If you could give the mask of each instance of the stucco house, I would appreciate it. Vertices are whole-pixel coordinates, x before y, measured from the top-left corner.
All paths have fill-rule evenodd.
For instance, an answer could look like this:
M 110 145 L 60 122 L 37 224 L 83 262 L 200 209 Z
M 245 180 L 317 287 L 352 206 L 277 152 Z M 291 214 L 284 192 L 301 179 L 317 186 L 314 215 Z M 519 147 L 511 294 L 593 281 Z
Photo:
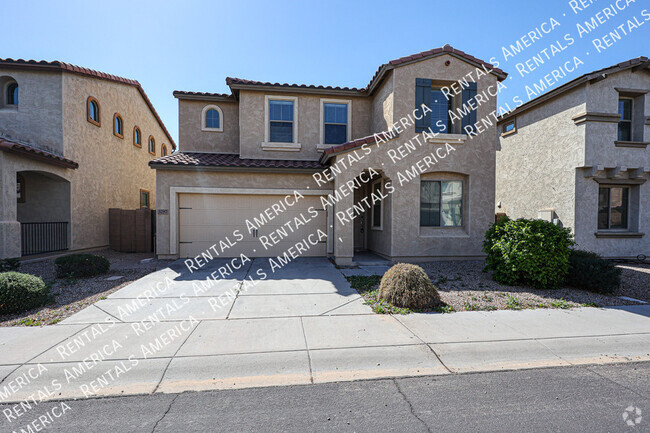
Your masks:
M 0 59 L 0 228 L 0 258 L 64 250 L 80 250 L 102 247 L 109 245 L 108 209 L 113 207 L 131 209 L 155 206 L 155 176 L 147 166 L 148 161 L 173 152 L 175 144 L 140 84 L 136 81 L 56 61 L 51 62 Z
M 512 218 L 543 218 L 572 229 L 579 248 L 595 252 L 606 257 L 635 257 L 641 254 L 650 256 L 650 185 L 647 181 L 650 175 L 650 97 L 650 61 L 645 57 L 641 57 L 583 75 L 509 112 L 500 119 L 500 146 L 497 154 L 496 211 Z
M 222 94 L 180 91 L 173 92 L 179 103 L 179 152 L 149 163 L 156 170 L 157 216 L 157 253 L 163 257 L 259 257 L 332 256 L 338 265 L 352 265 L 357 251 L 370 251 L 392 260 L 418 260 L 482 257 L 481 246 L 485 232 L 494 219 L 494 178 L 497 140 L 496 107 L 495 91 L 507 75 L 486 62 L 448 46 L 390 61 L 381 65 L 366 87 L 356 88 L 272 83 L 233 78 L 225 79 L 232 93 Z M 460 113 L 457 117 L 449 115 L 449 110 Z

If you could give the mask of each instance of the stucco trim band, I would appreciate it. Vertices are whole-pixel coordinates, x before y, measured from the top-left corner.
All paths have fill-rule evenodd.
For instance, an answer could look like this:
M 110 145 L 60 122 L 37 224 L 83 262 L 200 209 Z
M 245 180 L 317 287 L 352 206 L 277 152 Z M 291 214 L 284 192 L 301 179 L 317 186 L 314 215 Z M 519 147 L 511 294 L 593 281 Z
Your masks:
M 573 116 L 572 119 L 576 125 L 579 125 L 586 122 L 597 122 L 618 123 L 620 119 L 620 114 L 614 113 L 590 112 L 584 112 Z
M 170 254 L 178 255 L 178 224 L 179 220 L 178 195 L 183 193 L 198 194 L 215 194 L 258 195 L 292 195 L 297 192 L 303 195 L 320 196 L 326 196 L 331 193 L 331 190 L 312 190 L 302 189 L 298 190 L 290 189 L 279 189 L 237 188 L 199 187 L 170 187 L 169 202 L 170 211 L 169 214 L 169 224 L 170 232 L 169 249 Z M 330 251 L 330 242 L 331 236 L 328 235 L 328 240 L 327 251 Z M 332 212 L 328 212 L 327 220 L 329 224 L 330 219 L 329 214 Z
M 616 141 L 614 142 L 616 147 L 635 148 L 640 148 L 645 149 L 650 143 L 650 142 L 640 142 L 620 141 Z
M 594 235 L 598 238 L 620 238 L 624 239 L 629 238 L 642 238 L 644 235 L 644 233 L 628 232 L 595 232 Z

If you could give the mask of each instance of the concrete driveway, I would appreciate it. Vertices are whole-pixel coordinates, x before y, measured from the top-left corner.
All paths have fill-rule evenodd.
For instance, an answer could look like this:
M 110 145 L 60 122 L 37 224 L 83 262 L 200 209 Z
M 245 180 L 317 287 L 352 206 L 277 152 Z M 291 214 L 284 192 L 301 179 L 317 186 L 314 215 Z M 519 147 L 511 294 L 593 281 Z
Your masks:
M 25 400 L 38 393 L 38 399 L 79 398 L 94 396 L 316 383 L 369 378 L 414 376 L 580 364 L 650 360 L 650 310 L 648 306 L 602 309 L 505 311 L 395 316 L 374 314 L 336 268 L 326 259 L 301 258 L 279 269 L 272 268 L 267 259 L 257 259 L 235 268 L 230 260 L 218 260 L 196 272 L 188 272 L 181 261 L 138 280 L 57 325 L 40 328 L 0 328 L 0 402 Z

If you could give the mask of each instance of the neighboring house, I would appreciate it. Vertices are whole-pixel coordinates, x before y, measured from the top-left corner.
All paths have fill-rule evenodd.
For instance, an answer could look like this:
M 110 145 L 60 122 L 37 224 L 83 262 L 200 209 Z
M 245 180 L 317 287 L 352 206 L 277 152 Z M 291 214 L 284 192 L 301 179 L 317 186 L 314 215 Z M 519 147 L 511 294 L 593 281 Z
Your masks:
M 0 61 L 0 189 L 0 258 L 60 250 L 78 250 L 108 246 L 108 209 L 112 207 L 134 209 L 142 206 L 153 207 L 155 203 L 155 177 L 146 164 L 151 160 L 171 152 L 176 148 L 173 141 L 144 91 L 138 82 L 60 62 L 30 61 L 6 59 Z
M 650 63 L 646 57 L 641 57 L 581 76 L 523 105 L 503 116 L 499 123 L 501 135 L 500 148 L 497 154 L 497 172 L 496 193 L 497 213 L 504 213 L 513 218 L 542 218 L 572 229 L 579 248 L 595 252 L 607 257 L 635 257 L 640 254 L 650 255 L 650 186 L 647 182 L 650 170 L 650 96 Z
M 495 98 L 486 98 L 458 119 L 449 119 L 448 110 L 460 108 L 507 77 L 504 71 L 448 46 L 395 60 L 381 66 L 365 89 L 270 83 L 226 78 L 232 94 L 173 92 L 179 103 L 179 140 L 183 151 L 149 163 L 157 172 L 157 251 L 160 256 L 195 257 L 205 252 L 224 257 L 253 256 L 333 256 L 339 265 L 352 265 L 355 252 L 367 250 L 393 260 L 419 260 L 481 257 L 484 234 L 494 219 L 494 177 L 497 137 Z M 453 85 L 464 79 L 463 90 L 448 100 L 440 88 Z M 431 127 L 440 134 L 417 144 L 411 139 Z M 376 143 L 375 133 L 400 131 L 398 136 L 383 142 Z M 482 122 L 481 134 L 469 136 L 467 132 L 477 122 Z M 446 141 L 456 149 L 437 159 L 435 149 L 447 150 Z M 345 217 L 347 209 L 355 209 L 357 218 Z M 386 196 L 369 204 L 368 197 Z M 412 182 L 400 182 L 401 177 L 411 176 Z M 296 202 L 294 190 L 304 197 Z M 338 170 L 334 180 L 326 174 Z M 350 163 L 354 155 L 361 160 Z

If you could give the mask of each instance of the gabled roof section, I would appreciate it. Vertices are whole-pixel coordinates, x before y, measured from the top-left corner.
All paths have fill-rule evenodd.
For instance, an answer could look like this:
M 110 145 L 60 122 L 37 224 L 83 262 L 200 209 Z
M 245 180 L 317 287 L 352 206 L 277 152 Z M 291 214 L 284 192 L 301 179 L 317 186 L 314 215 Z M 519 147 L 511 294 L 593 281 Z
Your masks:
M 58 61 L 41 61 L 17 59 L 15 60 L 10 58 L 0 59 L 0 67 L 15 69 L 72 73 L 89 77 L 123 84 L 135 87 L 139 92 L 165 134 L 173 149 L 176 150 L 176 145 L 174 141 L 144 90 L 138 81 L 70 64 Z
M 203 92 L 181 91 L 176 90 L 173 92 L 173 96 L 178 99 L 189 100 L 198 100 L 223 101 L 235 101 L 235 97 L 231 94 L 213 93 Z
M 204 168 L 208 167 L 221 168 L 271 169 L 291 169 L 315 171 L 325 169 L 324 165 L 317 161 L 301 160 L 284 160 L 250 159 L 241 158 L 236 154 L 197 152 L 177 152 L 175 153 L 149 162 L 150 167 L 155 168 Z
M 0 137 L 0 151 L 4 151 L 14 153 L 28 158 L 37 160 L 54 165 L 72 169 L 77 169 L 79 165 L 75 162 L 62 156 L 25 144 L 12 140 L 8 138 Z
M 534 107 L 561 95 L 566 92 L 587 83 L 593 83 L 605 79 L 611 74 L 631 69 L 635 71 L 643 70 L 650 71 L 650 60 L 646 57 L 642 56 L 637 58 L 631 59 L 617 64 L 584 74 L 564 84 L 541 95 L 525 103 L 513 110 L 501 116 L 499 122 L 502 122 Z
M 257 81 L 230 77 L 226 77 L 226 83 L 232 90 L 234 95 L 241 89 L 272 91 L 290 91 L 302 93 L 310 93 L 355 96 L 370 96 L 388 72 L 394 68 L 446 54 L 454 56 L 478 67 L 484 67 L 496 75 L 499 80 L 503 80 L 507 77 L 507 73 L 491 64 L 452 47 L 448 44 L 441 48 L 437 48 L 390 61 L 380 66 L 367 86 L 363 88 L 347 87 L 339 87 L 316 85 L 276 83 Z
M 408 64 L 425 60 L 442 55 L 448 54 L 475 65 L 479 67 L 484 67 L 489 70 L 501 81 L 505 80 L 509 74 L 487 62 L 470 55 L 460 50 L 453 48 L 451 45 L 447 44 L 440 48 L 436 48 L 390 61 L 380 66 L 365 89 L 370 95 L 384 77 L 387 72 L 395 68 Z

